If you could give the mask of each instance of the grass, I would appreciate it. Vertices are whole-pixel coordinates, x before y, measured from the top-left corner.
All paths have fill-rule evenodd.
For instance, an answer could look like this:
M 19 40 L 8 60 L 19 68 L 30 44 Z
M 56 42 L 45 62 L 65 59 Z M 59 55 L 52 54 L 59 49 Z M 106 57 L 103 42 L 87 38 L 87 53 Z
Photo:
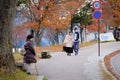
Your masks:
M 111 40 L 107 41 L 101 41 L 101 43 L 112 42 L 116 42 L 116 40 Z
M 63 48 L 64 44 L 60 44 L 62 45 L 57 45 L 45 47 L 36 47 L 35 51 L 36 49 L 36 53 L 40 54 L 42 51 L 46 51 L 46 50 L 50 52 L 61 52 Z M 97 43 L 98 42 L 86 42 L 88 43 L 84 43 L 80 45 L 80 47 L 84 47 L 93 45 Z
M 44 80 L 48 80 L 45 76 L 43 79 Z
M 6 72 L 2 69 L 0 69 L 0 80 L 37 80 L 37 76 L 28 75 L 24 72 L 18 69 L 15 69 L 17 70 L 11 73 L 8 73 Z M 22 55 L 17 53 L 19 52 L 15 52 L 13 55 L 15 60 L 15 62 L 22 62 L 23 60 L 23 56 L 20 56 Z
M 18 52 L 14 52 L 13 55 L 16 63 L 17 62 L 23 62 L 23 56 Z M 36 55 L 36 58 L 39 59 L 39 55 Z
M 15 52 L 13 55 L 16 62 L 21 62 L 23 60 L 23 56 L 18 52 Z
M 2 70 L 0 70 L 0 80 L 37 80 L 37 76 L 34 76 L 28 75 L 24 72 L 18 69 L 14 72 L 10 73 L 8 73 Z

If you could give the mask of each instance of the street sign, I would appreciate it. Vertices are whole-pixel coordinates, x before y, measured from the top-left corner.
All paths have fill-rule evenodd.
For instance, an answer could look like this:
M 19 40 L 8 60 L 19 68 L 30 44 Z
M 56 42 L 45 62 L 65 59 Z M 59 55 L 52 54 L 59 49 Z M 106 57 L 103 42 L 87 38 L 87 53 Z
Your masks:
M 93 18 L 96 19 L 100 19 L 102 15 L 101 11 L 95 11 L 93 14 Z
M 100 19 L 102 15 L 101 10 L 102 6 L 102 2 L 100 1 L 95 1 L 95 3 L 94 1 L 92 5 L 95 11 L 94 10 L 93 17 L 94 19 L 98 20 L 98 56 L 100 56 Z
M 95 10 L 97 10 L 101 9 L 102 3 L 101 5 L 101 1 L 95 1 L 95 3 L 94 1 L 92 5 Z

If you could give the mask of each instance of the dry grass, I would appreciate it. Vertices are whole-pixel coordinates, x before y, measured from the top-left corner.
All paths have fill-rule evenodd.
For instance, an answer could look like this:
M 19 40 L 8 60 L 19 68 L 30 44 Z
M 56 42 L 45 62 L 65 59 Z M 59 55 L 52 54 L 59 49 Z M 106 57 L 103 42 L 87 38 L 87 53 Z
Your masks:
M 37 76 L 28 75 L 24 72 L 18 69 L 15 69 L 17 70 L 11 73 L 4 72 L 3 70 L 0 70 L 0 80 L 37 80 Z M 16 62 L 22 62 L 23 61 L 23 57 L 20 53 L 16 52 L 13 54 L 15 61 Z
M 103 65 L 101 60 L 99 63 L 100 68 L 100 72 L 103 76 L 103 79 L 106 80 L 114 80 L 112 76 L 106 71 L 102 65 Z
M 62 45 L 57 45 L 45 47 L 38 47 L 34 50 L 36 50 L 36 53 L 41 53 L 43 51 L 56 52 L 61 52 L 63 48 L 64 44 L 60 44 Z M 97 43 L 98 42 L 86 42 L 88 43 L 84 43 L 80 45 L 80 47 L 84 47 L 93 45 Z
M 36 47 L 35 51 L 37 52 L 35 53 L 41 53 L 43 51 L 56 52 L 61 52 L 62 50 L 63 44 L 61 45 L 57 45 L 45 47 Z
M 22 62 L 23 61 L 23 57 L 19 52 L 15 52 L 13 55 L 16 62 Z

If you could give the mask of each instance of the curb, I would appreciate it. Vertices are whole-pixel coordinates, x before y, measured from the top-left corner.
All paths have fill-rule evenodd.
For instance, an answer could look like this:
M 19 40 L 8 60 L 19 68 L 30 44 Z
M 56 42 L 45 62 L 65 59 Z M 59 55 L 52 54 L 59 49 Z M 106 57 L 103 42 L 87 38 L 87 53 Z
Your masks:
M 118 74 L 115 73 L 112 66 L 111 65 L 111 61 L 110 63 L 111 58 L 119 54 L 120 54 L 120 50 L 116 50 L 118 51 L 115 51 L 104 57 L 104 60 L 105 66 L 110 73 L 118 80 L 120 80 L 120 76 L 119 78 Z

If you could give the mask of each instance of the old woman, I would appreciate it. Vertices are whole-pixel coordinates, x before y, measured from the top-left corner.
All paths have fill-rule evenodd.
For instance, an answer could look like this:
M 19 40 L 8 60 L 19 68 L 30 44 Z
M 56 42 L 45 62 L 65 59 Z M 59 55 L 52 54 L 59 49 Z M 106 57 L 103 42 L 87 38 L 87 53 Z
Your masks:
M 70 56 L 71 56 L 71 53 L 73 53 L 73 35 L 71 31 L 66 35 L 64 42 L 65 46 L 64 47 L 64 51 L 66 51 L 67 55 Z
M 27 74 L 30 74 L 30 64 L 32 63 L 36 63 L 37 62 L 35 58 L 36 53 L 35 52 L 33 45 L 33 35 L 28 35 L 26 39 L 26 44 L 25 42 L 24 48 L 26 52 L 24 55 L 24 61 L 26 64 L 26 70 Z

